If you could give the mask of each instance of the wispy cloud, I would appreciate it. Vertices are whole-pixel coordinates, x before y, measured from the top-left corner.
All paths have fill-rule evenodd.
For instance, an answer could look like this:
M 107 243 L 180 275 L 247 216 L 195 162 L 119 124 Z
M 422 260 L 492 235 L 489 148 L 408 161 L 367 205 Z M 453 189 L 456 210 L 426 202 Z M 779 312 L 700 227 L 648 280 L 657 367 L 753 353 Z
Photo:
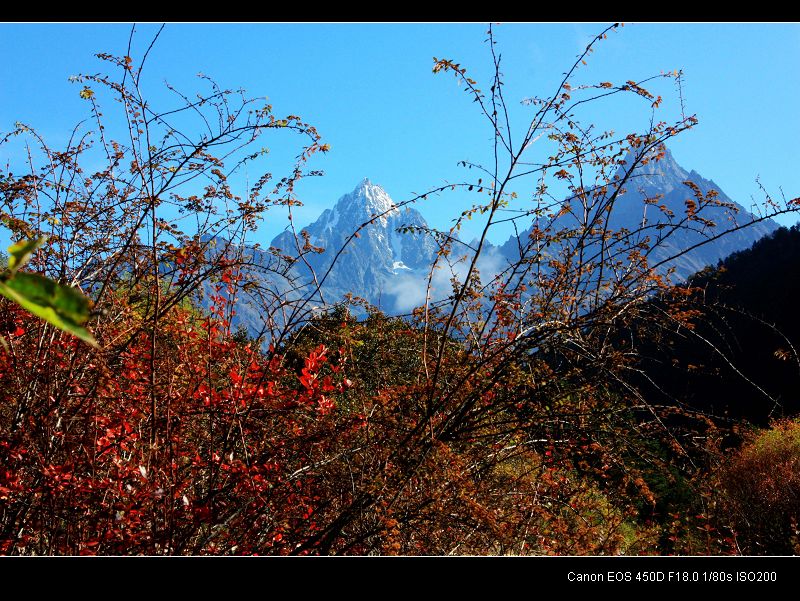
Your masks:
M 398 312 L 405 313 L 425 303 L 428 286 L 429 273 L 422 273 L 418 271 L 413 273 L 402 273 L 387 279 L 385 291 L 389 296 L 394 297 L 394 309 Z M 462 255 L 453 256 L 441 262 L 433 272 L 430 284 L 430 294 L 432 303 L 443 301 L 454 294 L 454 282 L 457 287 L 462 285 L 468 273 L 471 257 Z M 493 281 L 509 263 L 495 248 L 484 249 L 476 264 L 482 285 L 486 285 Z

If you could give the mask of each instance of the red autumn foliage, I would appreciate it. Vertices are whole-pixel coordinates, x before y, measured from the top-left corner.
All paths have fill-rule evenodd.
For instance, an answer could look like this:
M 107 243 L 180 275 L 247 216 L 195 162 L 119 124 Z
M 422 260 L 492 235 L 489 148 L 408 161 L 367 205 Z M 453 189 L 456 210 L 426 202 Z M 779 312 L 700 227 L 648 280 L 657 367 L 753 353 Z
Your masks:
M 316 444 L 332 437 L 342 439 L 361 426 L 358 419 L 331 420 L 329 395 L 342 388 L 338 354 L 322 348 L 310 356 L 300 378 L 282 367 L 277 357 L 267 361 L 253 346 L 237 343 L 222 334 L 224 323 L 211 318 L 201 319 L 188 309 L 176 308 L 162 321 L 153 363 L 147 334 L 138 336 L 124 349 L 112 346 L 129 322 L 117 319 L 112 326 L 95 330 L 109 352 L 93 353 L 67 335 L 58 335 L 8 303 L 4 303 L 2 331 L 26 326 L 27 333 L 11 341 L 11 353 L 2 355 L 2 396 L 0 400 L 0 460 L 4 466 L 0 479 L 1 550 L 7 553 L 61 554 L 252 553 L 287 553 L 317 528 L 315 510 L 320 495 L 313 473 L 305 474 L 303 467 L 319 459 Z M 120 299 L 120 313 L 133 320 L 132 310 Z M 332 375 L 320 376 L 322 367 L 329 365 Z M 156 393 L 156 412 L 152 411 L 152 393 Z M 42 336 L 48 337 L 48 346 L 41 348 Z
M 112 345 L 137 317 L 124 299 L 119 299 L 120 318 L 94 331 L 105 351 L 94 353 L 66 334 L 58 334 L 4 300 L 2 333 L 25 327 L 26 333 L 13 339 L 0 367 L 0 462 L 0 551 L 15 554 L 278 554 L 324 552 L 430 553 L 492 551 L 613 552 L 623 541 L 613 530 L 625 520 L 599 491 L 554 462 L 552 455 L 495 447 L 508 461 L 486 461 L 484 446 L 476 442 L 433 443 L 409 479 L 409 457 L 396 454 L 402 439 L 408 439 L 421 415 L 405 405 L 414 395 L 412 386 L 387 386 L 356 411 L 345 395 L 360 384 L 346 379 L 348 349 L 317 345 L 306 353 L 298 374 L 278 353 L 269 358 L 250 344 L 234 341 L 225 331 L 226 323 L 177 306 L 162 321 L 152 362 L 149 337 L 143 333 L 124 348 Z M 568 511 L 539 502 L 539 495 L 565 505 Z M 330 536 L 337 520 L 347 526 Z M 495 489 L 502 484 L 503 496 L 492 500 Z M 359 487 L 351 487 L 351 478 L 359 477 Z

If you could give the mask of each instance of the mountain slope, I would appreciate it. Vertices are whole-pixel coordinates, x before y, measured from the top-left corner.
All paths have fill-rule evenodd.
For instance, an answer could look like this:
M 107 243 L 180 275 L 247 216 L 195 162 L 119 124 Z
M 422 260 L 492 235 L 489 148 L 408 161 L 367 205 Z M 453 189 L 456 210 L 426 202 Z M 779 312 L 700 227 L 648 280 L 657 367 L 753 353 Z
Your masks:
M 691 279 L 691 284 L 703 290 L 701 310 L 694 329 L 672 332 L 668 344 L 651 344 L 649 336 L 643 338 L 639 346 L 640 366 L 646 376 L 642 382 L 651 402 L 658 403 L 677 399 L 693 407 L 715 414 L 747 419 L 765 425 L 772 418 L 797 414 L 800 410 L 800 337 L 800 320 L 796 308 L 800 285 L 800 225 L 788 229 L 783 227 L 758 241 L 749 249 L 735 253 L 726 259 L 716 268 L 706 270 Z
M 611 230 L 638 232 L 632 240 L 639 241 L 648 237 L 651 248 L 648 258 L 650 266 L 661 264 L 658 271 L 663 272 L 674 266 L 676 278 L 685 279 L 709 265 L 713 265 L 733 252 L 749 248 L 754 242 L 777 229 L 778 225 L 770 219 L 756 222 L 756 217 L 730 198 L 712 180 L 706 179 L 694 170 L 688 171 L 678 164 L 669 150 L 665 148 L 663 158 L 638 165 L 616 199 L 607 223 Z M 698 211 L 699 215 L 714 225 L 698 220 L 686 222 L 687 208 L 698 205 L 695 191 L 685 182 L 692 182 L 703 198 L 716 195 L 714 204 L 708 204 Z M 519 246 L 527 242 L 532 228 L 521 234 L 519 239 L 513 237 L 500 247 L 500 251 L 510 262 L 519 258 Z M 561 218 L 555 227 L 567 229 L 576 226 L 578 210 Z M 633 159 L 630 153 L 618 170 L 615 177 L 622 179 Z M 711 238 L 724 232 L 729 232 L 717 239 L 703 244 Z M 668 233 L 666 239 L 658 241 Z

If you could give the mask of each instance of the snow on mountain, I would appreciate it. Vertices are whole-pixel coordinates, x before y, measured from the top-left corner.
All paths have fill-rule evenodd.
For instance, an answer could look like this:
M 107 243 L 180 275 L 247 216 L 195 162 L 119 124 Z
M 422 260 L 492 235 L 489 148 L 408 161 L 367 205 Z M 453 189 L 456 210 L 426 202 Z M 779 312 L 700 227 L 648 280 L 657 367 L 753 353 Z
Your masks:
M 339 302 L 350 292 L 390 314 L 404 313 L 424 303 L 429 291 L 436 301 L 452 294 L 452 278 L 463 280 L 468 262 L 465 257 L 442 263 L 441 268 L 430 272 L 438 248 L 422 215 L 412 207 L 398 207 L 383 188 L 364 178 L 351 192 L 342 196 L 315 221 L 300 231 L 297 240 L 288 230 L 274 238 L 270 244 L 283 254 L 296 257 L 306 238 L 314 247 L 323 248 L 323 252 L 308 252 L 282 277 L 265 268 L 261 277 L 279 298 L 298 299 L 312 295 L 314 277 L 322 283 L 321 295 L 313 295 L 310 306 L 325 307 Z M 736 251 L 750 247 L 754 242 L 779 227 L 772 220 L 765 220 L 737 230 L 707 244 L 697 246 L 711 235 L 754 221 L 754 216 L 730 199 L 714 182 L 681 167 L 667 149 L 663 159 L 638 166 L 615 202 L 609 221 L 610 229 L 634 232 L 644 226 L 647 232 L 637 237 L 651 236 L 649 262 L 654 265 L 681 253 L 678 258 L 661 264 L 660 272 L 674 266 L 677 279 L 685 278 Z M 677 231 L 666 240 L 654 245 L 664 226 L 683 218 L 693 194 L 685 181 L 692 181 L 704 195 L 714 190 L 719 200 L 739 209 L 734 213 L 724 207 L 709 207 L 700 214 L 718 225 L 711 229 L 698 222 L 691 223 L 693 230 Z M 528 243 L 532 227 L 502 245 L 494 246 L 487 240 L 477 266 L 484 285 L 519 258 L 519 249 Z M 260 310 L 242 305 L 236 320 L 256 334 L 264 323 Z M 576 227 L 579 211 L 575 211 L 549 227 L 564 228 Z M 254 250 L 254 263 L 274 264 L 276 258 L 271 252 Z M 644 200 L 659 196 L 658 202 L 667 212 Z M 630 155 L 616 173 L 621 177 L 631 159 Z M 550 256 L 557 252 L 558 243 L 548 250 Z M 430 291 L 427 278 L 432 275 L 433 279 Z M 358 236 L 350 238 L 358 230 Z
M 307 254 L 306 258 L 319 280 L 330 270 L 322 287 L 324 301 L 329 304 L 337 302 L 347 293 L 353 293 L 389 312 L 395 311 L 394 295 L 397 288 L 397 277 L 427 273 L 436 253 L 436 245 L 426 232 L 427 224 L 417 209 L 398 207 L 383 188 L 364 178 L 353 191 L 342 196 L 331 209 L 326 209 L 316 221 L 302 229 L 308 234 L 311 244 L 325 249 L 321 254 Z M 272 241 L 271 246 L 279 248 L 288 254 L 296 255 L 297 244 L 291 232 L 283 232 Z M 304 264 L 296 264 L 298 278 L 310 280 L 312 275 Z M 363 226 L 358 237 L 348 240 L 350 235 Z M 341 254 L 331 268 L 335 255 L 342 249 Z M 412 231 L 400 232 L 403 227 L 412 227 Z

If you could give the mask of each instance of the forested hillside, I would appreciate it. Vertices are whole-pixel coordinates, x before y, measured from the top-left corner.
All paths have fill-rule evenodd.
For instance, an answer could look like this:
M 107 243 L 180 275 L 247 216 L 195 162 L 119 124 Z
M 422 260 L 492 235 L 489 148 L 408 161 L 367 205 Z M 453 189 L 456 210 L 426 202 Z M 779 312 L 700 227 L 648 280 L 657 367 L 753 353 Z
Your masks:
M 800 327 L 795 300 L 800 289 L 800 228 L 795 227 L 779 229 L 755 243 L 750 249 L 738 252 L 691 278 L 689 286 L 694 289 L 698 303 L 692 329 L 678 329 L 673 332 L 667 344 L 649 344 L 643 339 L 641 348 L 642 365 L 652 385 L 647 396 L 667 402 L 673 398 L 715 415 L 747 420 L 766 426 L 771 419 L 797 415 L 800 410 Z

